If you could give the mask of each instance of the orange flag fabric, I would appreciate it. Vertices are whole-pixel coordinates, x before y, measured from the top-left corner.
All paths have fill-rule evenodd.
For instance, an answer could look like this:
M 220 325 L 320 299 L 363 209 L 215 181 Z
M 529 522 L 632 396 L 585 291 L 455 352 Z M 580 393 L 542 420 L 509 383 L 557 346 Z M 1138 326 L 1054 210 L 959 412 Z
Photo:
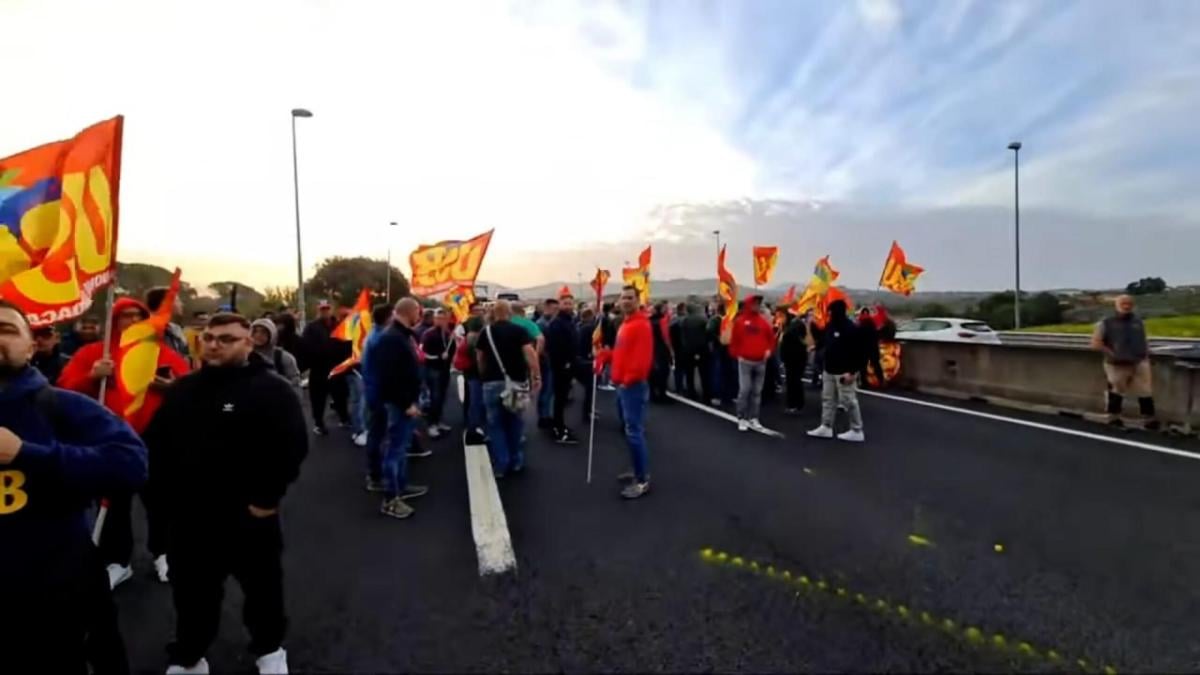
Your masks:
M 494 231 L 494 229 L 468 240 L 443 241 L 436 244 L 420 246 L 410 254 L 411 275 L 410 282 L 411 290 L 414 295 L 425 297 L 445 293 L 459 286 L 473 288 Z
M 793 283 L 787 292 L 779 302 L 780 307 L 790 308 L 796 301 L 796 287 Z
M 371 294 L 368 288 L 363 288 L 360 292 L 352 312 L 344 318 L 332 332 L 330 336 L 336 339 L 351 342 L 352 350 L 351 356 L 330 371 L 330 378 L 344 372 L 360 362 L 365 343 L 373 327 L 373 322 L 371 308 Z
M 897 242 L 893 241 L 881 275 L 879 285 L 893 292 L 906 296 L 910 296 L 915 289 L 916 279 L 925 271 L 922 267 L 908 263 L 904 252 Z
M 130 326 L 121 333 L 114 356 L 115 379 L 118 396 L 115 411 L 128 420 L 143 407 L 150 386 L 156 376 L 163 335 L 171 319 L 180 286 L 181 271 L 176 268 L 165 296 L 158 310 L 146 319 Z
M 717 259 L 718 294 L 725 307 L 721 323 L 721 331 L 725 332 L 738 312 L 737 285 L 735 278 L 728 270 L 725 265 L 726 255 L 726 247 L 722 246 Z
M 569 285 L 565 284 L 559 289 L 557 297 L 561 299 L 572 295 Z
M 598 312 L 603 304 L 604 289 L 611 276 L 610 271 L 597 268 L 595 276 L 590 282 L 590 286 L 596 295 L 596 308 Z
M 652 248 L 648 246 L 639 254 L 638 267 L 634 268 L 623 268 L 623 278 L 626 284 L 634 287 L 638 291 L 640 304 L 644 306 L 650 303 L 650 270 L 652 255 Z
M 766 285 L 772 276 L 777 263 L 779 250 L 777 246 L 754 246 L 753 251 L 754 277 L 756 286 Z
M 72 320 L 90 308 L 96 291 L 114 280 L 115 271 L 123 118 L 119 116 L 87 128 L 71 139 L 55 142 L 0 159 L 0 298 L 19 306 L 34 327 Z

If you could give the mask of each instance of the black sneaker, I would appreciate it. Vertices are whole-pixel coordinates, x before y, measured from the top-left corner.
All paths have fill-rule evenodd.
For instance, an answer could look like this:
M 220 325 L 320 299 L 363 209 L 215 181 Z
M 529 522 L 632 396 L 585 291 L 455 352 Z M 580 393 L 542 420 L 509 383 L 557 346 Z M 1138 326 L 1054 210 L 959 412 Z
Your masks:
M 407 457 L 412 458 L 422 458 L 431 456 L 433 454 L 431 450 L 424 448 L 415 448 L 407 451 Z
M 382 481 L 377 480 L 367 477 L 365 481 L 365 490 L 370 493 L 381 493 L 385 491 Z
M 1113 417 L 1108 420 L 1107 424 L 1112 427 L 1117 428 L 1124 428 L 1124 423 L 1122 419 L 1118 417 Z
M 568 429 L 565 429 L 555 435 L 555 442 L 562 445 L 577 445 L 579 442 L 578 438 Z
M 1144 422 L 1143 428 L 1148 431 L 1159 431 L 1161 428 L 1161 423 L 1156 419 L 1149 419 Z
M 401 490 L 400 499 L 405 500 L 414 499 L 423 496 L 428 493 L 429 488 L 426 486 L 411 484 Z
M 318 425 L 313 428 L 313 434 L 319 436 L 327 436 L 329 432 L 324 426 Z

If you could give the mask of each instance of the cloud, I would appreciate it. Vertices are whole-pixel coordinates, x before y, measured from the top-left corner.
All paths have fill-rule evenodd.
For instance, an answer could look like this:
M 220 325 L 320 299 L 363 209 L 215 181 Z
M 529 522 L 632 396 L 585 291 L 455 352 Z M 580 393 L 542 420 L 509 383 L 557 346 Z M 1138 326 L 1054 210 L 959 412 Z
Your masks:
M 901 6 L 897 0 L 857 0 L 856 5 L 858 12 L 869 29 L 878 33 L 888 34 L 899 26 L 902 18 Z

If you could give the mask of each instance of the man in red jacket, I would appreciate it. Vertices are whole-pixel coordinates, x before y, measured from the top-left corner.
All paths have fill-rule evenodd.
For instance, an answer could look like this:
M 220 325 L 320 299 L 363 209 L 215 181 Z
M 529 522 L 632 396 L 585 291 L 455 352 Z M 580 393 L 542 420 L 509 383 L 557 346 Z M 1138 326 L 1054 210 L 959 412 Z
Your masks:
M 766 370 L 766 363 L 775 346 L 774 333 L 771 323 L 765 318 L 760 310 L 762 296 L 752 295 L 747 297 L 734 321 L 729 348 L 731 356 L 739 362 L 739 390 L 737 404 L 738 428 L 743 432 L 751 429 L 762 431 L 759 415 Z
M 610 353 L 597 354 L 595 368 L 602 369 L 611 359 L 611 381 L 617 388 L 618 411 L 631 455 L 632 472 L 620 478 L 630 480 L 620 495 L 627 499 L 637 499 L 649 492 L 648 454 L 644 431 L 644 418 L 649 399 L 649 379 L 654 357 L 654 345 L 653 330 L 649 318 L 639 309 L 637 288 L 625 286 L 619 300 L 619 308 L 624 317 L 617 335 L 615 346 Z
M 99 395 L 100 383 L 107 378 L 104 405 L 120 417 L 120 397 L 113 376 L 115 364 L 112 358 L 105 358 L 102 340 L 87 344 L 78 350 L 64 368 L 57 385 L 95 398 Z M 131 563 L 133 540 L 131 518 L 132 494 L 108 495 L 108 510 L 101 533 L 99 547 L 101 556 L 107 567 L 111 586 L 115 587 L 132 577 Z M 157 358 L 158 375 L 147 394 L 142 408 L 125 419 L 140 436 L 161 404 L 164 391 L 171 381 L 189 372 L 188 361 L 164 343 Z M 122 332 L 131 325 L 150 316 L 148 308 L 133 298 L 120 298 L 113 303 L 110 354 L 116 353 Z M 148 547 L 155 561 L 156 572 L 161 582 L 167 582 L 167 570 L 165 532 L 160 518 L 144 491 L 142 497 L 148 516 Z

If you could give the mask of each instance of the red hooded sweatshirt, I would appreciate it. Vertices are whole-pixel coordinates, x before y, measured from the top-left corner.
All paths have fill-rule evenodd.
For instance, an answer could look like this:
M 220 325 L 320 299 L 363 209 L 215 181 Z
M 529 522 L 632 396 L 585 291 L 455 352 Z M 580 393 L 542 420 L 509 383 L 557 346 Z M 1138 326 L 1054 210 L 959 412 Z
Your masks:
M 758 362 L 764 361 L 775 346 L 775 335 L 772 325 L 759 311 L 757 301 L 752 301 L 748 298 L 739 314 L 734 319 L 729 348 L 732 357 L 749 361 Z
M 90 375 L 93 365 L 103 357 L 103 341 L 96 341 L 83 346 L 74 354 L 61 373 L 57 385 L 95 398 L 99 393 L 99 380 L 92 379 Z M 161 403 L 163 393 L 152 389 L 147 394 L 143 407 L 126 420 L 138 434 L 143 432 Z M 160 350 L 158 358 L 158 368 L 167 367 L 175 379 L 189 372 L 188 362 L 172 349 L 164 345 Z M 110 320 L 131 308 L 140 309 L 147 317 L 150 313 L 144 304 L 131 298 L 120 298 L 114 302 Z M 114 412 L 119 404 L 117 389 L 114 380 L 110 376 L 106 391 L 104 405 Z M 120 337 L 113 329 L 111 339 L 111 353 L 115 355 Z
M 639 383 L 647 380 L 652 366 L 654 354 L 654 346 L 651 322 L 643 312 L 639 311 L 628 317 L 623 321 L 618 332 L 615 346 L 613 352 L 611 378 L 613 383 L 619 386 Z

